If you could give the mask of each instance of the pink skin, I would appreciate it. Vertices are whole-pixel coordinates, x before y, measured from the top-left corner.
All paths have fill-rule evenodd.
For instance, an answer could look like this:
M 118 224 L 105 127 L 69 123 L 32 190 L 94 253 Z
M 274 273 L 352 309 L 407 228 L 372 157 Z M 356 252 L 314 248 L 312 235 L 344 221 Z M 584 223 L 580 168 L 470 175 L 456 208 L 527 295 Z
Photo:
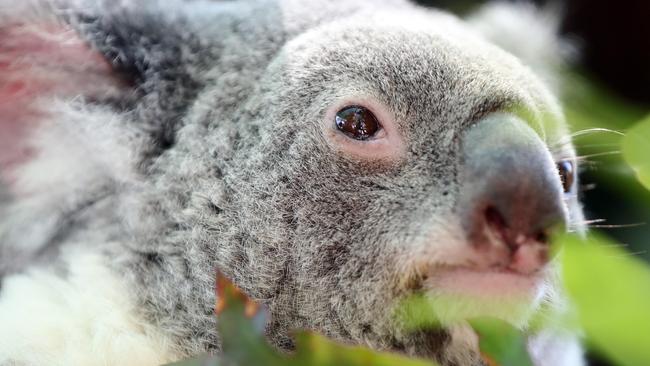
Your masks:
M 68 97 L 102 95 L 123 87 L 124 83 L 114 77 L 111 67 L 101 55 L 92 49 L 71 30 L 58 24 L 27 25 L 16 23 L 0 26 L 0 178 L 10 183 L 15 179 L 12 175 L 13 168 L 26 161 L 34 153 L 29 147 L 28 139 L 32 130 L 36 128 L 41 121 L 49 116 L 39 107 L 39 103 L 54 97 Z
M 502 296 L 505 289 L 511 296 L 524 299 L 530 298 L 535 295 L 536 290 L 545 279 L 548 260 L 548 245 L 518 233 L 514 239 L 504 236 L 503 229 L 486 223 L 484 229 L 487 242 L 472 246 L 462 246 L 466 252 L 461 256 L 465 258 L 465 264 L 457 266 L 452 265 L 432 271 L 430 284 L 439 290 L 454 293 L 460 292 L 480 296 L 490 295 L 497 297 Z
M 505 298 L 518 299 L 525 301 L 536 296 L 537 288 L 543 280 L 542 275 L 523 275 L 517 272 L 506 270 L 480 270 L 469 268 L 460 268 L 438 271 L 428 280 L 427 285 L 438 292 L 448 294 L 466 294 L 474 296 L 478 298 Z

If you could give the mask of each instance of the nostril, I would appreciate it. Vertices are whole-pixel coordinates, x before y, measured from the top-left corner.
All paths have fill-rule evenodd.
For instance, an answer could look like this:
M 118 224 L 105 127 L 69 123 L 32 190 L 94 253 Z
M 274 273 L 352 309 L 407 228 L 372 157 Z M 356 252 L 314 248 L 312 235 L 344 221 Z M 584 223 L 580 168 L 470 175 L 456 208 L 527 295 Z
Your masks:
M 544 231 L 539 231 L 534 237 L 535 241 L 539 242 L 537 243 L 547 244 L 549 240 L 548 234 Z
M 534 233 L 527 234 L 526 231 L 516 227 L 511 227 L 511 225 L 506 219 L 499 209 L 492 205 L 488 205 L 484 210 L 484 217 L 486 229 L 495 234 L 502 243 L 506 245 L 512 250 L 516 250 L 519 246 L 534 242 L 541 244 L 547 244 L 549 239 L 546 230 L 540 230 Z
M 497 235 L 499 240 L 511 248 L 511 243 L 508 223 L 501 212 L 495 207 L 490 205 L 485 208 L 484 214 L 486 229 Z
M 498 209 L 493 206 L 488 206 L 485 210 L 484 214 L 487 225 L 494 228 L 498 229 L 499 231 L 507 229 L 507 223 L 504 218 L 502 214 L 500 213 Z

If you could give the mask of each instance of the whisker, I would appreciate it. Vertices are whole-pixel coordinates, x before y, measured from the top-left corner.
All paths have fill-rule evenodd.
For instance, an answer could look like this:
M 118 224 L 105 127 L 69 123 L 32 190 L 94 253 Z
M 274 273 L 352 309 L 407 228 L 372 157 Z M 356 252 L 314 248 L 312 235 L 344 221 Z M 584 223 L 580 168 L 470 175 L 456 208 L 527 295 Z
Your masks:
M 631 254 L 636 256 L 641 255 L 648 253 L 648 251 L 646 250 L 639 250 L 641 251 L 632 252 L 628 252 Z
M 572 143 L 573 139 L 578 137 L 595 133 L 609 133 L 614 134 L 620 136 L 624 136 L 624 133 L 622 132 L 606 128 L 590 128 L 588 129 L 580 130 L 572 133 L 566 137 L 568 138 L 564 140 L 560 140 L 552 145 L 555 147 Z
M 603 156 L 614 155 L 621 154 L 621 151 L 619 150 L 614 150 L 616 151 L 611 151 L 596 153 L 577 156 L 576 159 L 582 159 L 594 157 Z
M 587 164 L 583 163 L 580 170 L 580 174 L 593 174 L 593 172 L 595 172 L 600 171 L 601 167 L 601 165 L 591 162 L 587 162 L 585 163 Z
M 597 185 L 594 183 L 589 183 L 591 184 L 586 184 L 580 185 L 579 189 L 583 192 L 588 191 L 594 190 L 595 189 Z
M 639 222 L 641 223 L 621 224 L 610 224 L 602 225 L 598 224 L 594 225 L 587 225 L 591 228 L 599 228 L 616 229 L 621 228 L 638 227 L 647 225 L 647 223 L 643 222 Z
M 568 136 L 572 138 L 599 132 L 616 134 L 617 135 L 622 136 L 626 135 L 622 132 L 606 128 L 590 128 L 588 129 L 580 130 L 573 133 Z
M 591 220 L 585 220 L 578 223 L 586 225 L 601 223 L 604 222 L 606 222 L 606 219 L 593 219 Z
M 629 247 L 629 244 L 625 243 L 618 243 L 614 244 L 601 244 L 602 247 L 617 248 L 625 248 Z
M 603 163 L 598 161 L 592 160 L 588 160 L 591 158 L 587 156 L 583 157 L 579 157 L 575 159 L 582 164 L 584 164 L 599 165 Z
M 589 166 L 600 165 L 603 163 L 599 161 L 589 160 L 587 160 L 586 158 L 580 161 L 581 163 L 580 167 L 582 168 L 586 166 L 584 165 Z
M 629 252 L 623 253 L 619 255 L 612 255 L 606 257 L 610 258 L 626 258 L 633 257 L 638 255 L 647 253 L 647 251 L 640 251 L 636 252 Z
M 581 148 L 586 148 L 603 147 L 607 147 L 620 146 L 620 144 L 616 143 L 603 143 L 601 144 L 575 144 L 576 147 L 580 149 Z

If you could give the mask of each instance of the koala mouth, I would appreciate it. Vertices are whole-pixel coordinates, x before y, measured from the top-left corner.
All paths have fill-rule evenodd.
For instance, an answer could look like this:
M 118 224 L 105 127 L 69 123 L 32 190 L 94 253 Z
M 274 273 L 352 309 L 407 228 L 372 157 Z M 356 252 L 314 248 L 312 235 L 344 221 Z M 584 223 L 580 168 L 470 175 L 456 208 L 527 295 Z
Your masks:
M 550 266 L 550 245 L 546 233 L 533 235 L 518 230 L 507 222 L 495 208 L 489 206 L 481 211 L 482 217 L 480 228 L 470 238 L 466 249 L 468 254 L 456 264 L 430 267 L 426 272 L 424 287 L 445 294 L 460 294 L 471 295 L 481 300 L 485 298 L 509 298 L 518 297 L 524 299 L 530 299 L 549 276 Z
M 547 262 L 538 258 L 539 245 L 546 249 L 545 243 L 534 243 L 518 246 L 508 246 L 501 240 L 495 240 L 470 248 L 466 247 L 461 258 L 446 264 L 427 263 L 419 266 L 420 277 L 412 283 L 411 291 L 421 294 L 426 297 L 429 308 L 443 326 L 454 325 L 474 318 L 485 317 L 497 318 L 517 326 L 526 324 L 549 291 L 554 267 Z
M 532 273 L 523 273 L 508 267 L 498 267 L 486 269 L 480 269 L 468 267 L 452 267 L 439 269 L 430 274 L 424 284 L 424 288 L 441 293 L 463 293 L 473 295 L 477 297 L 506 297 L 514 295 L 523 295 L 524 297 L 543 283 L 546 276 L 544 271 L 540 271 Z

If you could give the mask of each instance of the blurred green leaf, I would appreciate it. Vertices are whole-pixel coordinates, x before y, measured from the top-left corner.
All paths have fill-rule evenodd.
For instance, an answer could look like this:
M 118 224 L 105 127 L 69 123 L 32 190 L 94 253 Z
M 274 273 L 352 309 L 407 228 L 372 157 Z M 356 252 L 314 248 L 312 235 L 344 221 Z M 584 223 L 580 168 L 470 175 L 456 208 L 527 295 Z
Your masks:
M 431 300 L 424 293 L 418 293 L 408 297 L 397 306 L 395 315 L 396 319 L 406 330 L 411 331 L 422 329 L 428 329 L 439 328 L 440 324 Z
M 490 365 L 509 366 L 534 366 L 526 349 L 526 339 L 522 332 L 505 322 L 497 319 L 489 318 L 472 319 L 470 323 L 479 336 L 479 345 L 482 353 Z
M 484 361 L 491 366 L 533 366 L 532 362 L 526 348 L 527 335 L 506 322 L 492 318 L 476 318 L 468 321 L 479 336 L 479 346 Z M 397 320 L 409 330 L 432 329 L 441 327 L 439 321 L 435 315 L 440 306 L 446 307 L 467 306 L 452 299 L 445 301 L 434 301 L 424 294 L 416 294 L 401 302 L 397 309 Z
M 627 252 L 600 236 L 593 234 L 585 241 L 574 235 L 561 236 L 557 241 L 562 247 L 561 257 L 564 283 L 567 291 L 577 309 L 580 321 L 590 343 L 620 365 L 636 366 L 650 364 L 650 268 Z
M 173 364 L 175 366 L 243 366 L 254 365 L 277 366 L 336 366 L 340 365 L 359 366 L 374 365 L 435 366 L 434 362 L 410 358 L 396 354 L 384 352 L 377 352 L 363 347 L 342 345 L 310 332 L 303 332 L 296 335 L 296 352 L 292 354 L 284 354 L 277 351 L 267 343 L 263 333 L 266 313 L 233 284 L 220 274 L 217 283 L 218 301 L 216 308 L 219 315 L 218 327 L 220 334 L 227 334 L 222 339 L 222 351 L 218 357 L 212 356 L 206 356 Z
M 295 358 L 292 359 L 291 365 L 317 365 L 321 366 L 350 365 L 358 365 L 391 366 L 395 365 L 406 366 L 435 366 L 434 362 L 410 358 L 396 354 L 376 352 L 364 347 L 354 346 L 346 346 L 335 343 L 319 335 L 309 332 L 300 333 L 296 338 L 297 346 L 297 352 Z
M 255 326 L 254 320 L 244 316 L 244 311 L 245 305 L 238 301 L 232 303 L 220 314 L 219 319 L 218 326 L 220 333 L 228 336 L 221 337 L 222 341 L 222 352 L 221 357 L 227 365 L 260 365 L 262 364 L 271 366 L 287 365 L 287 358 L 279 353 L 268 344 L 259 328 Z
M 650 190 L 650 115 L 645 119 L 628 130 L 623 140 L 623 154 L 627 162 L 635 172 L 639 180 L 646 188 Z

